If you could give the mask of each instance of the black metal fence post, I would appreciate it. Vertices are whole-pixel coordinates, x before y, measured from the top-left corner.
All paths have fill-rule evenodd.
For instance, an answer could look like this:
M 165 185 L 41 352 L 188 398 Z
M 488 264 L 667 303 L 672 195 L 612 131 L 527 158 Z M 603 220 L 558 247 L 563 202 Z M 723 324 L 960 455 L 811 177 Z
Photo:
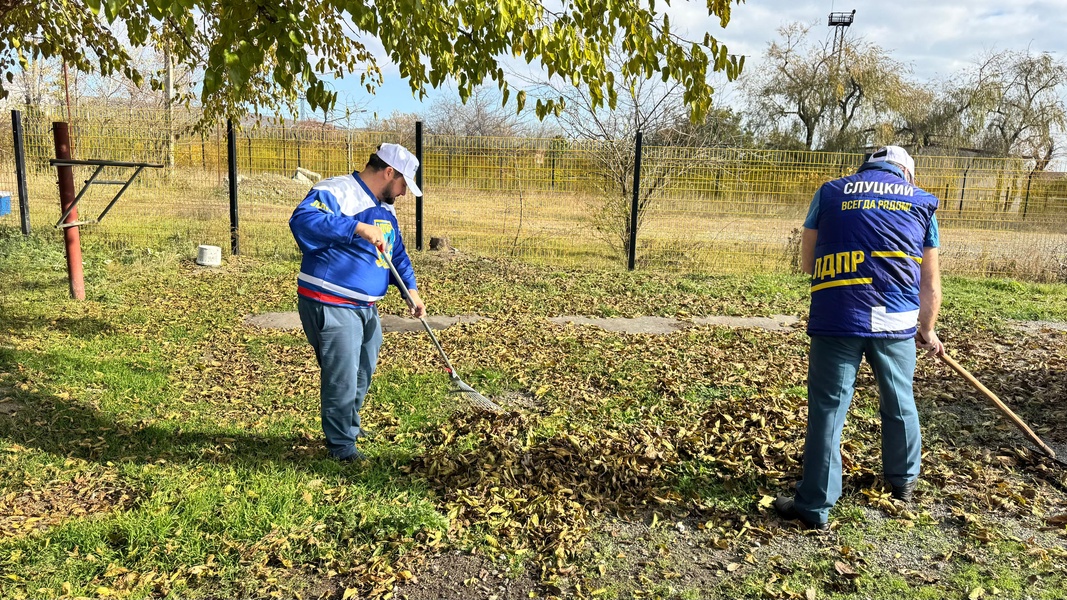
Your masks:
M 634 171 L 633 192 L 631 208 L 629 218 L 628 235 L 629 233 L 628 246 L 628 270 L 632 271 L 635 269 L 639 203 L 640 191 L 641 160 L 642 144 L 642 133 L 638 131 L 635 138 L 635 150 Z
M 283 172 L 287 174 L 289 173 L 288 164 L 288 145 L 289 139 L 288 130 L 284 122 L 282 124 L 282 134 Z
M 28 236 L 30 233 L 30 226 L 28 200 L 28 192 L 26 172 L 24 137 L 20 110 L 11 110 L 17 184 L 19 199 L 19 209 L 22 234 Z
M 227 143 L 229 187 L 230 215 L 231 249 L 232 254 L 236 256 L 240 254 L 238 199 L 237 168 L 236 143 L 236 137 L 232 120 L 227 119 Z
M 419 165 L 415 175 L 416 183 L 420 190 L 423 190 L 424 155 L 423 154 L 423 125 L 422 121 L 417 121 L 415 125 L 415 152 Z M 419 251 L 423 251 L 423 221 L 424 199 L 421 195 L 416 197 L 415 204 L 416 249 Z
M 967 166 L 964 171 L 963 176 L 960 193 L 958 212 L 958 214 L 962 214 L 963 207 L 967 181 L 968 173 L 973 163 L 973 162 Z
M 1024 202 L 1023 211 L 1023 218 L 1025 219 L 1027 215 L 1028 207 L 1028 201 L 1029 201 L 1031 185 L 1034 174 L 1034 171 L 1031 171 L 1027 179 L 1027 183 Z

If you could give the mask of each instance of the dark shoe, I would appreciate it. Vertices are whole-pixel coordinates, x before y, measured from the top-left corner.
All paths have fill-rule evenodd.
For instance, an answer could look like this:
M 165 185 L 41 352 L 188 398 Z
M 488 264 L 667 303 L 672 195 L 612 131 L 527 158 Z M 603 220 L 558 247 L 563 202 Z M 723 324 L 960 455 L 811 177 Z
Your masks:
M 891 485 L 892 489 L 891 494 L 894 499 L 899 500 L 905 503 L 910 503 L 913 499 L 913 495 L 917 484 L 917 480 L 912 480 L 900 486 Z
M 342 463 L 357 463 L 362 462 L 368 460 L 368 457 L 357 449 L 352 454 L 341 458 L 337 458 L 338 461 Z
M 800 514 L 795 508 L 793 498 L 783 496 L 779 496 L 774 502 L 774 508 L 779 517 L 788 520 L 796 520 L 801 523 L 803 529 L 824 532 L 829 531 L 829 522 L 815 522 L 809 521 Z

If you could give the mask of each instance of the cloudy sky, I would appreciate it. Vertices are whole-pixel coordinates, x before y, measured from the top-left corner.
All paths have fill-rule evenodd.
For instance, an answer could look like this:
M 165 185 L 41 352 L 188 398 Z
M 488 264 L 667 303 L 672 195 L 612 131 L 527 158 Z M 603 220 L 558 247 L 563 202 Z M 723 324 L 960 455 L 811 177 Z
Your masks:
M 934 80 L 946 77 L 966 66 L 982 53 L 1010 49 L 1052 52 L 1056 56 L 1067 59 L 1067 0 L 926 0 L 922 2 L 896 2 L 861 0 L 749 0 L 744 4 L 734 6 L 731 21 L 725 29 L 719 27 L 718 20 L 707 17 L 705 1 L 685 2 L 675 0 L 670 10 L 672 24 L 687 23 L 691 39 L 700 39 L 707 30 L 728 46 L 730 52 L 745 55 L 748 67 L 757 63 L 780 25 L 795 21 L 815 25 L 814 31 L 831 35 L 826 18 L 831 11 L 844 12 L 856 11 L 854 22 L 848 32 L 850 38 L 862 38 L 881 46 L 896 60 L 909 66 L 917 80 Z M 396 110 L 403 112 L 419 112 L 429 107 L 414 100 L 406 83 L 400 79 L 395 66 L 384 60 L 379 63 L 386 76 L 385 84 L 376 96 L 368 100 L 355 83 L 336 82 L 335 88 L 352 102 L 364 104 L 368 110 L 384 117 Z M 445 89 L 437 94 L 455 94 Z

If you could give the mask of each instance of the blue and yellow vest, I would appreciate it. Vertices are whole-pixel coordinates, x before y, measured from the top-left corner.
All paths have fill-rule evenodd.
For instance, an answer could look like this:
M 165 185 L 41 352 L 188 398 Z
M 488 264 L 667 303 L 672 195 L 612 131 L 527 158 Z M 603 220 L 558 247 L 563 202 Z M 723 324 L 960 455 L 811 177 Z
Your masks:
M 858 173 L 826 183 L 820 190 L 814 270 L 811 281 L 811 307 L 807 331 L 810 335 L 906 339 L 915 336 L 919 310 L 919 283 L 924 239 L 938 205 L 938 198 L 910 184 L 892 172 L 864 166 Z

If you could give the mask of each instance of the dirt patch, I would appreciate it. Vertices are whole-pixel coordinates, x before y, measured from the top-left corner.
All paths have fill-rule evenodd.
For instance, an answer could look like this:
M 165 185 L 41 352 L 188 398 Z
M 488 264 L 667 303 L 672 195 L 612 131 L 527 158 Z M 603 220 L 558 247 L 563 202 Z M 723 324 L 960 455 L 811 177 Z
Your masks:
M 616 597 L 635 597 L 650 589 L 672 589 L 672 597 L 729 597 L 729 592 L 744 589 L 746 578 L 773 581 L 779 577 L 818 569 L 820 564 L 831 562 L 837 570 L 826 575 L 840 592 L 850 592 L 855 578 L 868 570 L 904 576 L 912 585 L 919 586 L 951 578 L 955 569 L 942 559 L 963 552 L 984 563 L 997 553 L 995 547 L 960 543 L 962 530 L 969 527 L 941 505 L 918 503 L 911 507 L 914 511 L 927 513 L 935 522 L 927 526 L 903 526 L 900 518 L 870 506 L 856 506 L 849 532 L 843 534 L 837 526 L 828 534 L 803 533 L 793 524 L 770 515 L 747 521 L 751 526 L 743 537 L 723 538 L 722 522 L 714 519 L 705 526 L 697 519 L 661 520 L 653 527 L 649 522 L 610 518 L 600 524 L 595 544 L 597 552 L 589 589 L 611 590 Z M 1063 547 L 1062 536 L 1037 529 L 1011 518 L 988 514 L 982 516 L 986 527 L 1000 539 L 1026 540 L 1027 544 L 1051 547 Z M 737 527 L 736 521 L 725 528 Z
M 468 258 L 468 255 L 454 248 L 450 247 L 443 249 L 434 249 L 432 246 L 429 251 L 422 252 L 420 255 L 426 264 L 440 266 L 445 265 L 455 260 Z
M 628 597 L 628 592 L 639 590 L 650 584 L 662 584 L 678 591 L 695 590 L 706 592 L 716 587 L 727 574 L 740 567 L 738 552 L 717 547 L 710 533 L 700 529 L 700 525 L 695 519 L 686 519 L 651 527 L 645 522 L 620 519 L 609 519 L 604 523 L 597 541 L 601 561 L 597 568 L 598 573 L 590 583 L 591 589 L 613 589 L 622 597 Z
M 254 202 L 295 206 L 296 202 L 303 198 L 314 184 L 312 181 L 297 179 L 295 170 L 291 176 L 264 172 L 250 175 L 239 180 L 241 195 Z
M 10 416 L 15 414 L 18 410 L 18 404 L 12 401 L 0 401 L 0 416 Z
M 193 259 L 189 259 L 190 263 L 192 266 L 189 272 L 196 276 L 215 276 L 228 273 L 226 269 L 226 264 L 225 259 L 220 266 L 209 266 L 196 264 Z
M 474 599 L 497 600 L 524 600 L 539 595 L 537 583 L 526 571 L 514 576 L 506 571 L 506 566 L 495 565 L 485 557 L 455 551 L 440 554 L 431 558 L 419 569 L 417 578 L 398 589 L 398 597 L 410 600 L 461 600 Z
M 1067 333 L 1067 323 L 1051 321 L 1011 321 L 1011 325 L 1015 328 L 1030 335 L 1049 334 L 1055 334 L 1056 332 Z

